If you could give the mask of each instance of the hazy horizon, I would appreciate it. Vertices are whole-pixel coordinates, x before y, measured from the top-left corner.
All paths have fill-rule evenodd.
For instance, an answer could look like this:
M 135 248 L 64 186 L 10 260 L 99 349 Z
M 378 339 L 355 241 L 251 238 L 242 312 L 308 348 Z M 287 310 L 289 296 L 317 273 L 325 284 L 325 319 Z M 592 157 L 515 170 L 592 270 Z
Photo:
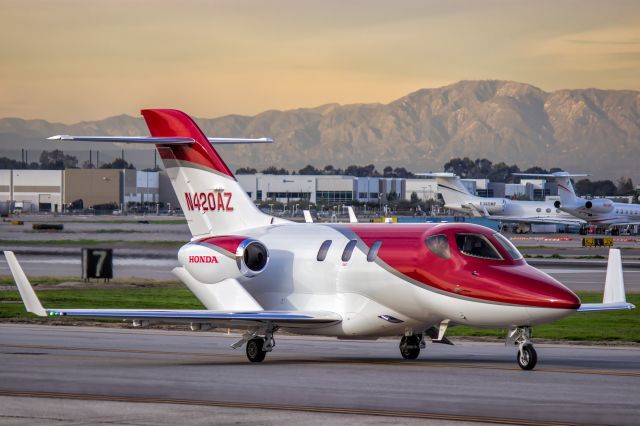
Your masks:
M 532 3 L 501 0 L 408 1 L 391 3 L 380 1 L 306 2 L 282 0 L 265 3 L 254 1 L 193 1 L 185 3 L 171 1 L 89 2 L 70 0 L 56 2 L 3 0 L 0 18 L 0 50 L 3 60 L 0 70 L 0 116 L 73 123 L 124 114 L 135 116 L 144 107 L 174 107 L 198 117 L 217 117 L 230 114 L 253 115 L 264 111 L 314 107 L 330 103 L 387 103 L 416 90 L 443 86 L 462 80 L 509 80 L 530 84 L 547 91 L 584 88 L 640 90 L 640 3 L 632 1 L 545 1 Z

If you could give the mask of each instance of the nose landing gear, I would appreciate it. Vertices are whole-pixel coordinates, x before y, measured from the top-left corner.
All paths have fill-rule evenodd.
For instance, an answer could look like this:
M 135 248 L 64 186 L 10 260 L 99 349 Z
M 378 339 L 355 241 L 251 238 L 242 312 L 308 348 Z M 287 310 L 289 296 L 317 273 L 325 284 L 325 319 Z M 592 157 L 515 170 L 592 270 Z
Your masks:
M 516 358 L 517 362 L 521 369 L 526 370 L 530 370 L 534 369 L 537 363 L 537 353 L 531 341 L 531 328 L 527 326 L 523 326 L 510 329 L 505 343 L 507 345 L 518 345 L 518 352 Z

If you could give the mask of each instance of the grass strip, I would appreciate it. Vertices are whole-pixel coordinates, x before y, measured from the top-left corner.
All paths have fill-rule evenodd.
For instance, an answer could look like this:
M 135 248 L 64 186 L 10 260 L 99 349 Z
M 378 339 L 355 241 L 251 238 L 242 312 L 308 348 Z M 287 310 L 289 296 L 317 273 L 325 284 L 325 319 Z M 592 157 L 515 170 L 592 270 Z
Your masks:
M 80 246 L 102 246 L 106 245 L 119 246 L 144 246 L 155 247 L 178 248 L 185 244 L 186 240 L 181 241 L 163 240 L 134 240 L 130 241 L 118 240 L 104 240 L 82 239 L 73 240 L 71 239 L 66 239 L 64 240 L 0 240 L 0 246 L 67 246 L 71 247 Z
M 142 309 L 147 308 L 170 309 L 203 309 L 202 305 L 185 286 L 173 282 L 153 283 L 148 280 L 139 280 L 139 286 L 101 288 L 97 283 L 95 288 L 48 290 L 39 290 L 38 295 L 46 308 L 121 308 Z M 578 313 L 553 323 L 534 327 L 534 337 L 553 340 L 640 342 L 640 309 L 626 311 L 617 311 L 590 313 Z M 9 319 L 27 319 L 45 322 L 47 318 L 40 318 L 25 312 L 17 291 L 1 291 L 0 296 L 0 318 Z M 506 329 L 481 329 L 463 326 L 449 328 L 448 336 L 478 336 L 503 338 L 506 334 Z M 594 292 L 579 292 L 580 299 L 586 303 L 596 303 L 601 301 L 602 295 Z M 34 284 L 59 284 L 64 282 L 64 278 L 34 278 Z M 640 307 L 640 294 L 628 294 L 628 301 Z M 4 283 L 11 279 L 2 279 L 0 283 Z

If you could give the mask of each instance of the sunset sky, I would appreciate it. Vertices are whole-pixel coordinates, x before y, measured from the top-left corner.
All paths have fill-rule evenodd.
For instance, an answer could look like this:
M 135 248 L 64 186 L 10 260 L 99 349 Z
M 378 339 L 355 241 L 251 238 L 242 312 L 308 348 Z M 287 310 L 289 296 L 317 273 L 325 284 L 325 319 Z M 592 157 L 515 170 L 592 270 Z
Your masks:
M 367 1 L 159 1 L 12 1 L 0 0 L 0 117 L 39 118 L 70 123 L 122 114 L 136 115 L 142 107 L 177 107 L 202 118 L 231 114 L 253 114 L 269 109 L 286 109 L 334 103 L 388 102 L 421 88 L 441 86 L 465 79 L 504 79 L 530 83 L 548 91 L 565 88 L 640 89 L 640 1 Z

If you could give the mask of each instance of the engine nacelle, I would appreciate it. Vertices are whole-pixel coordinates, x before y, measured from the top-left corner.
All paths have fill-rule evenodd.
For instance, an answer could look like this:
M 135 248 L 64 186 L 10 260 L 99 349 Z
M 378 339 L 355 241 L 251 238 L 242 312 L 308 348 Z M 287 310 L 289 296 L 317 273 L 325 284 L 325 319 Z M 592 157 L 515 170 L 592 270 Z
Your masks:
M 208 238 L 188 243 L 181 248 L 178 254 L 179 261 L 194 278 L 203 283 L 215 283 L 229 278 L 236 279 L 243 277 L 252 277 L 260 273 L 266 268 L 269 258 L 268 250 L 264 244 L 257 240 L 240 236 L 222 236 Z
M 584 208 L 590 212 L 597 213 L 607 213 L 611 212 L 614 208 L 613 202 L 610 200 L 602 198 L 587 200 L 584 205 Z

